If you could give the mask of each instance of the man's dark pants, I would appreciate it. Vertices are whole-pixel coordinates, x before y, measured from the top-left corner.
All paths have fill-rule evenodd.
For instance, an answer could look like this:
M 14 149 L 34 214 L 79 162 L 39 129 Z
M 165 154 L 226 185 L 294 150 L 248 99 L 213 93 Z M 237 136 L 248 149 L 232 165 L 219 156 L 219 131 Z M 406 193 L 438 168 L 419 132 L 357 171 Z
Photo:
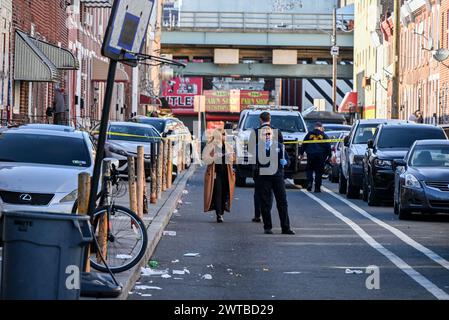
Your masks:
M 254 214 L 254 218 L 256 218 L 260 219 L 261 217 L 261 202 L 259 194 L 257 191 L 256 187 L 255 186 L 254 197 L 254 207 L 255 211 Z M 273 196 L 271 192 L 270 195 L 271 201 L 273 201 Z M 255 183 L 256 181 L 256 179 L 258 178 L 254 178 Z
M 258 195 L 260 202 L 260 208 L 264 224 L 264 230 L 272 230 L 272 225 L 271 212 L 273 201 L 272 192 L 274 195 L 281 224 L 282 231 L 290 230 L 290 223 L 288 213 L 288 205 L 286 193 L 284 177 L 282 176 L 265 176 L 261 175 L 255 179 L 256 185 L 256 192 Z
M 307 176 L 309 185 L 313 184 L 314 178 L 314 173 L 315 175 L 315 188 L 320 188 L 322 184 L 322 176 L 324 172 L 325 166 L 325 162 L 326 158 L 323 154 L 319 153 L 315 153 L 317 154 L 308 154 L 307 157 Z

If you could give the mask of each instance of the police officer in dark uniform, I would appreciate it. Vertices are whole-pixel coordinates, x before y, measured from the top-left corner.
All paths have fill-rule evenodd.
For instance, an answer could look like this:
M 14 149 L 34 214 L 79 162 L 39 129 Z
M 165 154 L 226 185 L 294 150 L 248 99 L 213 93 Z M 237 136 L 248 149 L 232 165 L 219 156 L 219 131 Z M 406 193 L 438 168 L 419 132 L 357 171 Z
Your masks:
M 288 205 L 284 177 L 284 168 L 288 163 L 288 158 L 285 153 L 285 149 L 281 132 L 277 131 L 278 138 L 275 142 L 273 129 L 270 124 L 271 120 L 271 115 L 267 112 L 263 112 L 260 116 L 261 126 L 256 132 L 256 154 L 255 191 L 257 195 L 254 200 L 260 200 L 260 209 L 264 225 L 264 230 L 265 234 L 273 234 L 272 229 L 271 210 L 273 203 L 273 193 L 275 197 L 283 234 L 293 235 L 295 232 L 291 230 L 288 212 Z M 261 139 L 261 135 L 264 135 L 264 139 Z M 264 156 L 260 154 L 265 152 Z M 277 154 L 272 153 L 277 152 Z
M 307 171 L 308 185 L 307 190 L 311 191 L 313 186 L 314 176 L 315 173 L 315 192 L 321 192 L 322 178 L 324 171 L 326 161 L 331 157 L 331 143 L 322 141 L 329 140 L 328 136 L 325 134 L 321 123 L 317 122 L 315 125 L 314 130 L 308 133 L 304 139 L 304 142 L 299 150 L 300 158 L 301 160 L 305 152 L 307 155 Z

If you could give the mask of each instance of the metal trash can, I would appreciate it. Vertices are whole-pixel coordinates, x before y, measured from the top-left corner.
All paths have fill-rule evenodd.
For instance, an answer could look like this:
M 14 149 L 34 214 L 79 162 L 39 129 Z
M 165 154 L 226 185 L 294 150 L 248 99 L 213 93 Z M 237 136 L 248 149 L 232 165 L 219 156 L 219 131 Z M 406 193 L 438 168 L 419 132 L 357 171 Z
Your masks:
M 18 212 L 4 213 L 3 241 L 4 241 L 1 278 L 1 299 L 16 300 L 26 299 L 31 300 L 79 300 L 83 260 L 85 253 L 84 247 L 93 240 L 92 233 L 88 216 L 80 216 L 76 215 Z

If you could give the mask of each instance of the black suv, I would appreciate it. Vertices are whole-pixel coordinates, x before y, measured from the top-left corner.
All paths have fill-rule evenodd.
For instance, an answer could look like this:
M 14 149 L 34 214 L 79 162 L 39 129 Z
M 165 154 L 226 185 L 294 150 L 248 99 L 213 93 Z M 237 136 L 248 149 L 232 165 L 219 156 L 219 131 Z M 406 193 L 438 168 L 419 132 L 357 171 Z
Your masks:
M 415 141 L 419 140 L 438 139 L 447 139 L 445 134 L 442 128 L 436 126 L 419 124 L 382 124 L 377 129 L 372 140 L 368 140 L 368 147 L 365 154 L 363 162 L 364 171 L 363 186 L 363 199 L 371 206 L 379 205 L 382 200 L 392 201 L 394 192 L 394 168 L 393 164 L 394 160 L 399 160 L 403 159 Z

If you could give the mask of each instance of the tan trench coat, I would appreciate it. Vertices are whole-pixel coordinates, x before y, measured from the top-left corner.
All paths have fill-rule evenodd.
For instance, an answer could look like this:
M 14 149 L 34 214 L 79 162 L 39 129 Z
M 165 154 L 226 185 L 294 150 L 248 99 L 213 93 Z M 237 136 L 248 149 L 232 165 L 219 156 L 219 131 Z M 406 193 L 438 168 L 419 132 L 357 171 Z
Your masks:
M 213 196 L 215 177 L 215 173 L 214 150 L 215 148 L 213 144 L 207 144 L 203 152 L 203 158 L 206 164 L 207 164 L 207 168 L 204 179 L 204 212 L 207 212 L 215 210 L 213 203 Z M 229 187 L 229 201 L 226 202 L 225 209 L 228 212 L 230 212 L 232 205 L 234 197 L 235 185 L 235 173 L 232 164 L 227 164 L 228 179 Z M 233 154 L 232 159 L 230 156 L 226 156 L 226 163 L 235 163 L 235 156 L 234 151 L 231 145 L 227 144 L 225 145 L 227 155 Z

